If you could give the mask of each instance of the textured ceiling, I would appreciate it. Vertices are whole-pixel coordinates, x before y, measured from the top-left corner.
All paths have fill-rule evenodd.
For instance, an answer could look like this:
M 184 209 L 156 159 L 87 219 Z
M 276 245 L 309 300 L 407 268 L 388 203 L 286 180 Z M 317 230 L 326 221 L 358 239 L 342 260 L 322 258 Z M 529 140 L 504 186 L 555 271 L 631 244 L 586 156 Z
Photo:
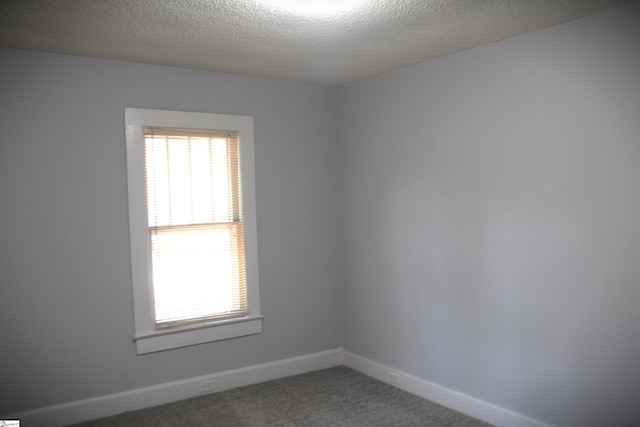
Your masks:
M 602 9 L 625 3 L 631 0 L 342 0 L 288 0 L 0 0 L 0 46 L 109 58 L 261 76 L 267 76 L 333 85 L 343 84 L 443 55 L 588 15 Z

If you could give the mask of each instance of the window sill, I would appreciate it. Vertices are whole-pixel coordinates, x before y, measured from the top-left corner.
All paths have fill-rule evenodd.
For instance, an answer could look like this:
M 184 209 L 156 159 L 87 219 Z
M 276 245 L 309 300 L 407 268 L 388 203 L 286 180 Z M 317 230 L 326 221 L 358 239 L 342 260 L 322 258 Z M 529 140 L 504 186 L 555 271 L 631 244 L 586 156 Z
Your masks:
M 139 355 L 199 344 L 229 339 L 233 338 L 261 333 L 263 316 L 253 316 L 201 325 L 196 325 L 157 331 L 152 331 L 147 334 L 138 335 L 134 337 L 137 353 Z

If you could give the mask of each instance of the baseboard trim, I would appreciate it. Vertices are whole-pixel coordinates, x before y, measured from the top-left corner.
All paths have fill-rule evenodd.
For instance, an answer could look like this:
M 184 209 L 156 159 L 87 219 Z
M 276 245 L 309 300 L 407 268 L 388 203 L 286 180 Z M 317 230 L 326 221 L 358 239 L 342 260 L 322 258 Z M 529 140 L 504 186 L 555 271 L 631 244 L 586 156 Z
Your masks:
M 340 348 L 317 353 L 207 375 L 99 397 L 47 407 L 15 414 L 8 415 L 6 419 L 20 419 L 22 425 L 32 427 L 48 427 L 63 426 L 103 417 L 200 396 L 202 381 L 213 381 L 212 391 L 216 392 L 285 377 L 337 366 L 342 364 L 343 350 Z
M 47 407 L 6 416 L 7 419 L 20 419 L 22 425 L 32 427 L 50 427 L 63 426 L 181 400 L 201 395 L 201 381 L 213 381 L 213 392 L 221 391 L 340 365 L 344 365 L 371 377 L 498 427 L 551 427 L 550 425 L 414 376 L 338 348 L 322 352 L 236 369 L 94 398 Z M 395 373 L 397 379 L 394 383 L 390 382 L 390 372 Z
M 478 399 L 411 375 L 398 370 L 345 351 L 343 355 L 343 364 L 366 375 L 389 384 L 418 396 L 440 404 L 454 410 L 498 427 L 551 427 L 550 425 Z M 391 382 L 391 373 L 396 374 L 397 381 Z

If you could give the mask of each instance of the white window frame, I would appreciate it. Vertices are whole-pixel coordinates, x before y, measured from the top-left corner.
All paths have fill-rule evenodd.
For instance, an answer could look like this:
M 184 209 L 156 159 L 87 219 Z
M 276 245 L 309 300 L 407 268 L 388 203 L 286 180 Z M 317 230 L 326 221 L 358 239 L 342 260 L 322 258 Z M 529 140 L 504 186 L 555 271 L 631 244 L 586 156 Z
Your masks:
M 125 117 L 127 157 L 127 172 L 132 282 L 135 326 L 134 341 L 136 345 L 137 355 L 260 333 L 262 329 L 262 317 L 260 309 L 257 247 L 253 117 L 179 111 L 125 108 Z M 243 317 L 157 330 L 155 325 L 151 276 L 151 254 L 145 198 L 144 155 L 144 126 L 201 130 L 222 130 L 239 132 L 240 161 L 247 283 L 248 314 Z

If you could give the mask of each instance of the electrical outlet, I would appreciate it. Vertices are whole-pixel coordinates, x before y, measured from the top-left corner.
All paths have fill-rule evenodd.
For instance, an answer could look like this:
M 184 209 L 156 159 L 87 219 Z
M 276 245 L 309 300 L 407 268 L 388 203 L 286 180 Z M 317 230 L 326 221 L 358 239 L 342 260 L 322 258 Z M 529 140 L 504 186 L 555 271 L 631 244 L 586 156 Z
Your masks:
M 400 383 L 400 378 L 398 373 L 397 372 L 389 371 L 388 374 L 388 383 L 394 385 L 399 385 Z
M 205 380 L 199 382 L 199 388 L 198 393 L 207 393 L 215 391 L 214 386 L 214 380 Z

